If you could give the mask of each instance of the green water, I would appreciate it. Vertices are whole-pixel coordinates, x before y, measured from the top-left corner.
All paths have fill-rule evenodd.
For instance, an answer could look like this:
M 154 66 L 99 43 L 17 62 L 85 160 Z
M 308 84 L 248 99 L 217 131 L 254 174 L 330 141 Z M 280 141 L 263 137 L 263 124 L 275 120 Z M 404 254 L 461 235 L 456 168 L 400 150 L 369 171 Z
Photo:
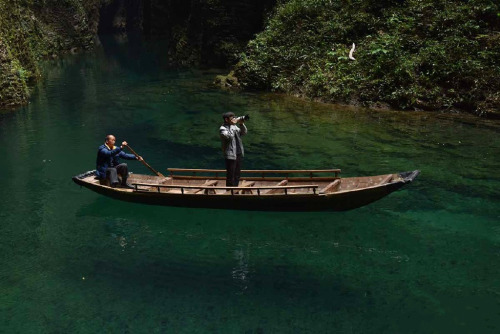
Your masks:
M 467 116 L 421 113 L 374 112 L 324 105 L 271 94 L 222 92 L 209 86 L 217 70 L 170 70 L 164 50 L 159 43 L 132 48 L 125 44 L 105 44 L 105 48 L 95 53 L 68 57 L 45 64 L 45 80 L 37 86 L 29 107 L 0 113 L 0 333 L 451 333 L 498 333 L 500 329 L 500 179 L 498 172 L 500 145 L 500 124 Z M 419 169 L 423 172 L 414 183 L 367 207 L 340 213 L 268 213 L 143 206 L 105 198 L 73 184 L 70 177 L 94 168 L 96 150 L 109 132 L 126 141 L 154 167 L 223 168 L 218 132 L 223 111 L 252 115 L 245 140 L 247 169 L 341 168 L 344 176 L 371 175 Z M 129 162 L 132 172 L 149 173 L 140 163 Z

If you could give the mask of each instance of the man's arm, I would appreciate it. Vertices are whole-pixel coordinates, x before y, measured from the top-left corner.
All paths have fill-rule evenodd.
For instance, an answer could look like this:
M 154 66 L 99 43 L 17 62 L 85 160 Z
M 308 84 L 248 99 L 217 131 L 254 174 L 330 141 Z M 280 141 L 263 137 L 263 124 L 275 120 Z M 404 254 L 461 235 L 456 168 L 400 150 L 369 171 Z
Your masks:
M 118 155 L 118 157 L 122 158 L 126 160 L 138 160 L 138 159 L 135 155 L 126 153 L 123 151 L 121 151 Z
M 117 147 L 112 150 L 105 149 L 101 149 L 99 150 L 99 154 L 106 157 L 111 157 L 116 155 L 120 153 L 123 150 L 119 147 Z
M 241 123 L 240 126 L 240 135 L 243 136 L 247 134 L 248 132 L 248 130 L 244 123 Z
M 228 130 L 225 126 L 221 126 L 219 132 L 220 130 L 220 137 L 225 140 L 229 140 L 233 138 L 234 137 L 234 133 L 229 131 Z

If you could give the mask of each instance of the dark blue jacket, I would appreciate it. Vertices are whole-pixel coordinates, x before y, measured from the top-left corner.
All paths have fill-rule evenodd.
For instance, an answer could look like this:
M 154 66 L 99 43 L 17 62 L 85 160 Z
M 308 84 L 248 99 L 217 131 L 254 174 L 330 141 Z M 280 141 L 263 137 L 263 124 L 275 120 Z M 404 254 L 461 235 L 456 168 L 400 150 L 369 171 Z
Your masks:
M 123 151 L 120 147 L 114 147 L 111 151 L 105 143 L 98 148 L 96 163 L 96 174 L 99 179 L 106 179 L 106 172 L 107 168 L 111 166 L 111 165 L 116 166 L 120 164 L 120 158 L 128 160 L 136 160 L 136 156 L 132 154 L 128 154 Z

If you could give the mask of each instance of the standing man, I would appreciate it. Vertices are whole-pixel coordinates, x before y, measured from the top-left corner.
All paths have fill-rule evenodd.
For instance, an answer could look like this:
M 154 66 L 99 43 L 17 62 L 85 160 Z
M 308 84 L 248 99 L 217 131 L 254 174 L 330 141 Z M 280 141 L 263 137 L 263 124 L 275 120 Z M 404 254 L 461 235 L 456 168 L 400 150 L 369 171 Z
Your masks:
M 114 188 L 119 185 L 123 188 L 128 188 L 133 189 L 133 187 L 127 183 L 128 175 L 128 167 L 126 163 L 120 163 L 120 158 L 128 160 L 136 160 L 143 161 L 142 157 L 126 153 L 122 150 L 127 144 L 126 140 L 122 142 L 122 146 L 118 147 L 114 146 L 116 139 L 113 135 L 107 135 L 105 138 L 105 143 L 98 148 L 96 163 L 96 172 L 97 176 L 100 180 L 101 184 L 107 184 Z M 121 177 L 121 185 L 118 177 L 119 174 Z
M 230 112 L 223 113 L 224 124 L 221 125 L 219 130 L 222 143 L 222 150 L 225 158 L 226 170 L 226 187 L 237 187 L 239 184 L 241 165 L 244 154 L 244 150 L 241 136 L 247 135 L 247 129 L 244 123 L 245 117 L 236 118 L 234 113 Z M 236 124 L 240 124 L 239 128 Z

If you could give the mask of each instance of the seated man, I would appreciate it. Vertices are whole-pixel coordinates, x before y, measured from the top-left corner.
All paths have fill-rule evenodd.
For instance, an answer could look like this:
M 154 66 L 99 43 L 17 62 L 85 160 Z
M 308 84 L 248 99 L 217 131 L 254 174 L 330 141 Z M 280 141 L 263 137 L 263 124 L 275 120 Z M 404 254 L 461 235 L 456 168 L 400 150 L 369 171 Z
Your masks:
M 142 157 L 131 154 L 128 154 L 121 150 L 127 145 L 126 141 L 122 141 L 122 146 L 118 147 L 114 146 L 116 139 L 113 135 L 107 135 L 105 139 L 105 143 L 98 148 L 96 163 L 96 173 L 101 183 L 113 187 L 120 185 L 124 188 L 128 188 L 133 189 L 133 187 L 127 183 L 128 173 L 128 167 L 126 163 L 120 163 L 120 158 L 128 160 L 136 160 L 143 161 Z M 118 173 L 121 177 L 121 184 L 118 178 Z

